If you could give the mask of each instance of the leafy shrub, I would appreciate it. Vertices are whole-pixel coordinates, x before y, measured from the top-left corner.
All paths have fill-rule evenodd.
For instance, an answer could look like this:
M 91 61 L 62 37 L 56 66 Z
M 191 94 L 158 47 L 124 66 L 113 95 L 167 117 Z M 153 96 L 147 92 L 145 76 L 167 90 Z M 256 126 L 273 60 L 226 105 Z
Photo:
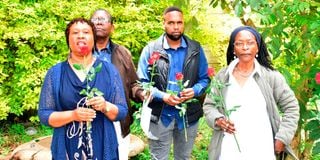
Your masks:
M 38 99 L 43 79 L 48 68 L 59 61 L 65 60 L 68 54 L 64 32 L 67 22 L 76 17 L 84 17 L 88 18 L 95 9 L 109 7 L 111 3 L 100 1 L 93 2 L 91 1 L 61 1 L 47 0 L 38 2 L 36 1 L 29 1 L 22 3 L 6 0 L 0 2 L 0 22 L 1 20 L 0 29 L 0 64 L 0 120 L 5 120 L 9 114 L 13 115 L 20 116 L 27 112 L 37 109 Z M 130 49 L 135 57 L 134 60 L 137 61 L 139 56 L 140 51 L 147 41 L 157 36 L 161 33 L 161 28 L 158 20 L 154 15 L 160 15 L 155 8 L 160 6 L 151 6 L 143 5 L 134 7 L 134 3 L 123 7 L 115 2 L 110 10 L 116 20 L 117 31 L 114 35 L 114 40 L 119 43 L 124 45 Z

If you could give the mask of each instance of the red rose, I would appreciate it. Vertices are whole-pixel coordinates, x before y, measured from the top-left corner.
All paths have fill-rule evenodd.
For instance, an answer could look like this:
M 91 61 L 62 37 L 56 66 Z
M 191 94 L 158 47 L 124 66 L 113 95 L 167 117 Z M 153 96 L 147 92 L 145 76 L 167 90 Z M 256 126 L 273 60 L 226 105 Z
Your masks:
M 213 77 L 215 74 L 214 68 L 213 67 L 209 67 L 207 71 L 209 77 Z
M 160 57 L 160 52 L 153 52 L 151 56 L 151 58 L 155 60 L 155 61 L 159 59 Z
M 84 45 L 82 46 L 80 46 L 80 55 L 84 56 L 88 55 L 90 51 L 88 46 Z
M 149 66 L 150 65 L 153 65 L 160 57 L 160 52 L 153 52 L 151 56 L 148 61 Z
M 154 64 L 156 60 L 152 58 L 151 57 L 148 61 L 149 66 L 150 65 L 153 65 Z
M 315 79 L 317 84 L 320 84 L 320 72 L 316 73 Z
M 182 73 L 180 72 L 176 73 L 175 76 L 176 80 L 181 81 L 182 81 L 184 77 Z

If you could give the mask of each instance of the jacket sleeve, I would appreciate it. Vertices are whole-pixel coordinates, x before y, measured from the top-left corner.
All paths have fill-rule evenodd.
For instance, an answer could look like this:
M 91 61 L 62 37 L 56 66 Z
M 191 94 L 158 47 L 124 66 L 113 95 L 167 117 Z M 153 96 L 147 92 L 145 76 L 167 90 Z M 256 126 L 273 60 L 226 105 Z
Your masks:
M 296 131 L 298 125 L 299 115 L 299 108 L 298 101 L 296 98 L 294 93 L 286 82 L 285 78 L 278 72 L 274 72 L 275 75 L 273 80 L 274 82 L 273 91 L 273 95 L 276 102 L 280 110 L 282 117 L 279 128 L 278 132 L 276 134 L 275 138 L 283 141 L 286 145 L 290 144 L 293 138 Z
M 112 65 L 110 65 L 110 71 L 112 79 L 113 89 L 111 90 L 112 96 L 112 103 L 116 105 L 118 108 L 118 114 L 115 121 L 121 120 L 125 118 L 128 112 L 128 109 L 124 92 L 123 84 L 119 73 L 116 68 Z
M 149 73 L 148 69 L 149 65 L 148 64 L 148 60 L 150 57 L 151 52 L 155 42 L 151 42 L 145 47 L 144 47 L 140 56 L 138 65 L 137 74 L 141 83 L 145 82 L 149 83 L 150 81 Z M 160 91 L 158 88 L 154 87 L 152 88 L 153 96 L 153 101 L 162 101 L 165 94 L 165 92 Z
M 144 98 L 142 94 L 143 90 L 141 86 L 139 85 L 138 81 L 139 79 L 136 72 L 134 64 L 132 60 L 131 52 L 127 49 L 123 47 L 123 49 L 125 53 L 127 58 L 126 59 L 127 62 L 125 63 L 128 65 L 127 80 L 129 81 L 130 85 L 131 92 L 129 94 L 130 98 L 136 102 L 142 102 L 143 98 Z
M 45 125 L 49 126 L 48 119 L 49 121 L 49 116 L 52 115 L 50 114 L 56 110 L 56 104 L 54 98 L 54 93 L 53 84 L 54 82 L 53 77 L 53 73 L 54 71 L 52 67 L 47 73 L 45 77 L 45 79 L 41 89 L 40 96 L 38 112 L 38 115 L 41 123 L 42 123 Z
M 215 105 L 213 97 L 212 98 L 211 94 L 207 94 L 204 103 L 203 108 L 206 121 L 209 126 L 210 127 L 216 130 L 221 130 L 221 128 L 220 127 L 216 127 L 215 122 L 216 119 L 222 117 L 224 117 L 222 110 L 221 110 L 217 107 Z M 216 76 L 216 78 L 221 79 L 219 80 L 224 79 L 223 76 L 225 72 L 225 69 L 222 69 Z M 211 88 L 210 92 L 212 93 L 216 92 L 215 88 Z
M 198 68 L 198 80 L 196 84 L 192 87 L 194 91 L 195 95 L 195 97 L 198 97 L 202 95 L 205 91 L 207 87 L 210 82 L 210 78 L 209 78 L 207 73 L 208 67 L 207 59 L 206 58 L 203 50 L 201 46 L 200 48 L 200 55 L 199 60 L 200 62 Z
M 208 125 L 208 126 L 216 130 L 220 130 L 220 128 L 215 126 L 215 121 L 217 118 L 224 117 L 224 115 L 223 114 L 219 112 L 218 107 L 217 109 L 214 105 L 214 101 L 210 94 L 207 94 L 204 103 L 203 108 L 206 121 Z M 213 89 L 211 89 L 211 92 L 213 92 Z

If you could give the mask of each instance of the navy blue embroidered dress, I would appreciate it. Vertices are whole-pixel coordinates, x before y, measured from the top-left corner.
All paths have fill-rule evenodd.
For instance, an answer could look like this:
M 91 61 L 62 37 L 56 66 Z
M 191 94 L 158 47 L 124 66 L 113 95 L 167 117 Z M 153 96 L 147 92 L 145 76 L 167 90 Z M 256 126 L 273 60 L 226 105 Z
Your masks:
M 78 93 L 83 89 L 86 88 L 87 82 L 81 82 L 66 60 L 65 61 L 54 66 L 48 71 L 41 91 L 38 115 L 39 115 L 41 123 L 48 125 L 48 119 L 51 113 L 55 111 L 61 111 L 74 110 L 76 107 L 79 100 L 84 97 Z M 62 127 L 54 128 L 54 132 L 51 147 L 53 159 L 85 159 L 88 154 L 87 149 L 87 135 L 85 131 L 87 127 L 85 123 L 81 126 L 79 122 L 72 122 Z M 101 71 L 97 73 L 95 78 L 89 82 L 90 88 L 96 88 L 104 93 L 104 99 L 118 106 L 119 112 L 116 120 L 119 120 L 125 117 L 127 113 L 127 105 L 125 99 L 124 92 L 119 74 L 115 68 L 109 63 L 100 61 L 98 58 L 92 67 L 97 67 L 98 63 L 103 63 Z M 114 127 L 112 122 L 101 112 L 97 111 L 96 116 L 92 123 L 91 134 L 94 160 L 114 160 L 118 159 L 118 153 L 117 149 L 118 145 Z

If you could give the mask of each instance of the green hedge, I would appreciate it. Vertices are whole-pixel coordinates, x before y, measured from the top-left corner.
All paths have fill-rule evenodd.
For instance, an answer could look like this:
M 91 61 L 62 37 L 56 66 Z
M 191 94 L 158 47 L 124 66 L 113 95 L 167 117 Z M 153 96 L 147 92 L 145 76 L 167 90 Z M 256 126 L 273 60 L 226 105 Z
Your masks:
M 102 1 L 70 1 L 72 2 L 64 1 L 46 0 L 39 2 L 26 2 L 22 3 L 10 1 L 4 1 L 0 2 L 0 38 L 0 120 L 5 120 L 9 114 L 20 116 L 29 111 L 37 110 L 38 101 L 42 82 L 48 68 L 59 61 L 65 60 L 68 53 L 65 40 L 64 32 L 67 22 L 76 17 L 84 17 L 89 18 L 90 14 L 96 9 L 101 8 L 109 9 L 115 18 L 117 30 L 113 36 L 115 41 L 124 45 L 129 48 L 134 56 L 134 61 L 138 60 L 140 50 L 147 42 L 160 34 L 162 30 L 159 21 L 160 17 L 155 15 L 161 15 L 160 11 L 166 6 L 148 5 L 141 5 L 137 6 L 133 3 L 125 6 L 117 5 Z
M 119 1 L 111 0 L 107 2 L 100 0 L 69 1 L 65 0 L 60 1 L 50 0 L 37 1 L 33 0 L 29 1 L 7 0 L 0 1 L 0 90 L 0 120 L 5 120 L 10 116 L 15 116 L 29 118 L 31 112 L 31 120 L 37 120 L 37 117 L 32 117 L 37 109 L 40 91 L 44 76 L 49 67 L 60 61 L 64 61 L 68 53 L 64 32 L 67 23 L 72 19 L 78 17 L 82 17 L 89 18 L 95 9 L 103 8 L 109 10 L 115 19 L 115 33 L 111 36 L 114 41 L 127 47 L 132 53 L 134 62 L 137 63 L 142 49 L 148 41 L 156 38 L 163 32 L 161 18 L 163 10 L 170 5 L 174 4 L 181 7 L 184 10 L 186 22 L 186 31 L 191 36 L 201 39 L 204 43 L 208 43 L 213 46 L 217 38 L 213 32 L 200 31 L 198 20 L 194 16 L 201 12 L 200 7 L 209 5 L 201 2 L 192 5 L 184 1 L 175 0 L 153 1 L 149 0 L 125 1 Z M 207 47 L 209 51 L 211 52 L 218 47 Z M 198 9 L 190 13 L 196 5 Z

